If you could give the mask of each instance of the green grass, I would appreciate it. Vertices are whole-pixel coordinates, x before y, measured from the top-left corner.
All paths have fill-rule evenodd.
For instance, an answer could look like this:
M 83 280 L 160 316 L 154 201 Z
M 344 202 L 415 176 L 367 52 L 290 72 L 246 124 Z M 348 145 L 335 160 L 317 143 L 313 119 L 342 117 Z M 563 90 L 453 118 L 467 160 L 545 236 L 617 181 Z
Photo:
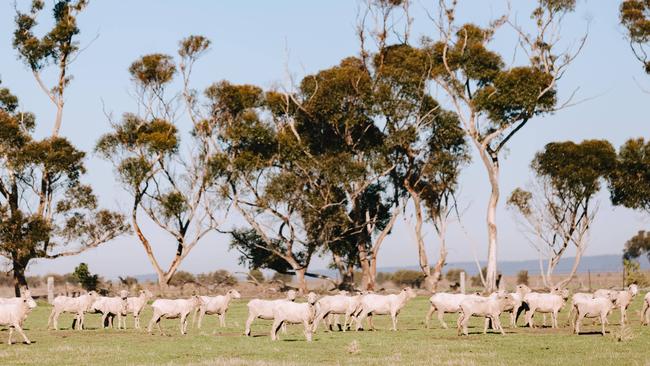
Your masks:
M 638 295 L 628 313 L 631 324 L 622 342 L 618 340 L 620 332 L 618 311 L 611 315 L 607 335 L 591 334 L 574 336 L 566 325 L 566 310 L 560 314 L 562 329 L 550 329 L 506 328 L 507 335 L 480 334 L 482 320 L 473 319 L 469 337 L 457 337 L 455 326 L 456 315 L 449 315 L 445 318 L 452 329 L 442 330 L 434 316 L 433 329 L 424 329 L 423 319 L 428 307 L 427 297 L 419 297 L 408 304 L 399 317 L 398 332 L 388 331 L 389 318 L 382 316 L 374 319 L 378 330 L 373 332 L 335 332 L 325 333 L 321 327 L 311 343 L 305 342 L 300 325 L 289 326 L 289 333 L 281 336 L 281 341 L 271 342 L 268 336 L 270 321 L 257 320 L 253 326 L 254 337 L 242 337 L 246 313 L 245 301 L 235 300 L 227 316 L 227 328 L 219 328 L 217 316 L 205 317 L 203 330 L 190 328 L 188 336 L 179 335 L 178 320 L 164 320 L 163 326 L 168 336 L 152 335 L 131 329 L 125 331 L 99 329 L 99 315 L 87 315 L 86 324 L 89 330 L 77 331 L 66 329 L 57 331 L 45 330 L 50 307 L 42 304 L 30 315 L 26 323 L 26 333 L 34 343 L 30 345 L 19 344 L 6 345 L 7 329 L 0 330 L 0 361 L 2 365 L 19 364 L 60 365 L 68 364 L 97 365 L 171 365 L 182 364 L 205 365 L 292 365 L 296 364 L 361 365 L 423 364 L 446 365 L 557 365 L 613 364 L 650 365 L 650 327 L 641 327 L 639 323 L 639 311 L 643 295 Z M 70 327 L 71 315 L 61 315 L 59 326 Z M 586 321 L 583 331 L 594 333 L 600 329 Z M 150 315 L 148 310 L 143 317 L 144 326 L 148 322 Z M 133 327 L 133 320 L 129 317 L 128 326 Z M 18 334 L 14 341 L 23 341 Z M 505 315 L 502 320 L 505 326 L 507 322 Z

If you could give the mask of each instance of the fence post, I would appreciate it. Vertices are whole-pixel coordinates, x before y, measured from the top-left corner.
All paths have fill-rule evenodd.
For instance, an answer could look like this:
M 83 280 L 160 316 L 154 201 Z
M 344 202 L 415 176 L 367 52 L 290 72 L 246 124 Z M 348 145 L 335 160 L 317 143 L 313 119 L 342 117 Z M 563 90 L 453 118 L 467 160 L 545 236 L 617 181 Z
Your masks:
M 48 303 L 52 304 L 54 297 L 54 280 L 52 276 L 49 276 L 47 279 L 47 299 Z
M 465 294 L 466 289 L 465 284 L 465 277 L 466 275 L 464 271 L 461 271 L 460 274 L 460 292 L 463 294 Z

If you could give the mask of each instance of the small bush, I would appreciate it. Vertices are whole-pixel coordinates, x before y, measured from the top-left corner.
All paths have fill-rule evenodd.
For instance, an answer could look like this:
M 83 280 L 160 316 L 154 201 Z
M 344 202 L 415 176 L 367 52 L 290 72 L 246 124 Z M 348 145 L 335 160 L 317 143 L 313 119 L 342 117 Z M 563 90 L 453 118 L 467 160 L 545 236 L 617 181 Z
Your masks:
M 416 288 L 420 287 L 424 280 L 424 274 L 418 271 L 406 270 L 401 270 L 394 273 L 391 278 L 391 281 L 397 285 L 402 286 L 408 286 Z
M 453 283 L 460 283 L 460 273 L 464 271 L 461 269 L 456 268 L 452 268 L 447 271 L 445 275 L 445 278 L 448 282 Z
M 521 284 L 528 285 L 529 283 L 529 274 L 527 270 L 522 270 L 517 273 L 517 284 Z
M 257 269 L 253 269 L 249 271 L 249 276 L 253 278 L 258 282 L 263 283 L 265 282 L 265 278 L 261 270 Z
M 172 278 L 169 284 L 175 286 L 182 286 L 188 283 L 192 283 L 196 282 L 196 278 L 193 274 L 186 271 L 177 271 Z
M 73 273 L 74 278 L 78 281 L 85 290 L 89 291 L 93 291 L 97 290 L 99 279 L 97 274 L 91 274 L 88 267 L 87 263 L 80 263 L 75 269 Z
M 275 272 L 272 278 L 273 281 L 279 281 L 284 283 L 288 283 L 292 281 L 294 275 L 277 272 Z

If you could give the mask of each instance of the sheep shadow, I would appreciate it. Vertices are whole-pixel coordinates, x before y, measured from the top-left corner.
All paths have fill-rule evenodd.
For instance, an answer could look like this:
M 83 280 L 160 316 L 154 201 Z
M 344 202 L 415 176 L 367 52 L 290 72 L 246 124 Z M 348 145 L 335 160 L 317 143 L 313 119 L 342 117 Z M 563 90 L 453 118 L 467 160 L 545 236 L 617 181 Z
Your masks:
M 597 336 L 602 336 L 604 335 L 600 332 L 602 331 L 582 331 L 576 335 L 581 336 L 583 335 L 588 336 L 592 336 L 599 335 Z M 607 331 L 604 333 L 608 334 L 611 332 Z

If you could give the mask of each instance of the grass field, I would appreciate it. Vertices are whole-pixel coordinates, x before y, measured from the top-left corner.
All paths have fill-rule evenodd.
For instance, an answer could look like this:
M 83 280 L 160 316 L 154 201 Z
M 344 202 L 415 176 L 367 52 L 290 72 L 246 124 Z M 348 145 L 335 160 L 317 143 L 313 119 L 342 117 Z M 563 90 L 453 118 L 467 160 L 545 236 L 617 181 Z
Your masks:
M 434 317 L 433 329 L 424 329 L 423 320 L 429 305 L 426 297 L 419 297 L 408 304 L 399 317 L 398 332 L 388 331 L 389 317 L 376 317 L 375 322 L 378 330 L 373 332 L 324 332 L 321 326 L 311 343 L 305 342 L 300 325 L 289 326 L 289 333 L 281 336 L 281 341 L 271 342 L 268 336 L 270 321 L 256 321 L 253 326 L 253 337 L 242 336 L 246 313 L 245 300 L 234 301 L 227 316 L 227 328 L 219 328 L 216 316 L 207 316 L 202 330 L 191 328 L 187 336 L 179 335 L 178 320 L 164 320 L 163 327 L 169 336 L 151 335 L 131 329 L 118 331 L 99 329 L 100 320 L 98 315 L 87 315 L 87 331 L 69 331 L 72 315 L 62 315 L 58 322 L 67 329 L 57 331 L 45 330 L 50 307 L 43 303 L 30 315 L 26 323 L 26 332 L 33 344 L 6 345 L 7 329 L 0 330 L 0 364 L 5 365 L 36 364 L 41 365 L 172 365 L 181 364 L 204 365 L 281 365 L 315 364 L 324 365 L 392 365 L 396 364 L 471 365 L 579 365 L 600 364 L 650 365 L 650 327 L 640 327 L 639 312 L 643 296 L 639 294 L 628 313 L 632 325 L 621 333 L 617 312 L 611 315 L 606 337 L 596 333 L 600 327 L 587 325 L 582 330 L 589 334 L 574 336 L 566 325 L 566 310 L 560 314 L 562 328 L 557 330 L 549 328 L 506 328 L 507 335 L 482 334 L 482 320 L 473 319 L 469 337 L 457 337 L 455 326 L 456 315 L 448 315 L 446 319 L 452 328 L 448 330 L 441 329 Z M 145 326 L 150 318 L 149 308 L 142 320 Z M 133 327 L 133 320 L 129 317 L 128 326 Z M 22 340 L 18 334 L 14 342 Z M 504 315 L 502 322 L 508 324 Z

